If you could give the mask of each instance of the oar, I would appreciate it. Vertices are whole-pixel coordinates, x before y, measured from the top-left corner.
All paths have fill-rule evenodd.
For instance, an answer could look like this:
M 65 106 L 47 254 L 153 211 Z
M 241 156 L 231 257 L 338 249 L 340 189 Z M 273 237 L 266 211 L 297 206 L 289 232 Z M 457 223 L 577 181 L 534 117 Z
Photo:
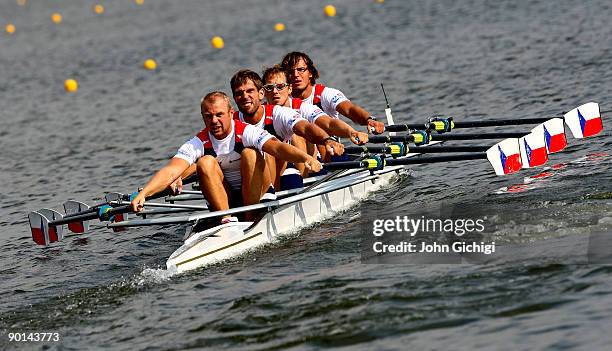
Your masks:
M 529 168 L 539 166 L 545 163 L 548 159 L 548 155 L 543 132 L 536 131 L 523 138 L 511 138 L 505 139 L 490 147 L 484 152 L 475 152 L 459 154 L 439 156 L 433 156 L 411 157 L 407 156 L 395 158 L 387 158 L 383 155 L 373 155 L 365 159 L 356 161 L 335 162 L 325 164 L 324 168 L 331 170 L 360 168 L 372 170 L 381 170 L 386 166 L 434 163 L 483 159 L 488 159 L 494 170 L 497 175 L 502 175 L 514 173 L 518 171 L 522 168 Z M 436 146 L 431 146 L 432 150 Z
M 450 129 L 474 128 L 499 126 L 524 125 L 543 123 L 554 117 L 530 118 L 512 119 L 490 120 L 470 121 L 458 122 L 449 117 L 444 119 L 450 123 Z M 385 126 L 385 132 L 397 132 L 422 129 L 440 131 L 445 131 L 444 123 L 442 118 L 437 118 L 439 119 L 425 123 L 398 124 Z
M 428 135 L 425 132 L 419 131 L 417 132 L 403 135 L 389 136 L 382 135 L 370 136 L 368 142 L 376 144 L 385 143 L 398 142 L 405 143 L 426 144 L 431 141 L 469 140 L 501 139 L 506 138 L 519 138 L 529 133 L 524 132 L 518 132 L 482 133 L 448 134 L 432 135 Z
M 422 164 L 469 160 L 484 159 L 488 158 L 486 152 L 478 152 L 476 153 L 467 153 L 463 154 L 439 156 L 425 157 L 415 157 L 392 159 L 394 158 L 382 158 L 378 155 L 359 161 L 345 161 L 329 163 L 325 164 L 323 167 L 329 170 L 350 169 L 358 168 L 373 169 L 381 169 L 385 166 L 399 165 Z
M 503 119 L 472 121 L 456 121 L 451 117 L 434 117 L 425 123 L 399 124 L 390 124 L 384 127 L 386 132 L 395 132 L 417 130 L 423 129 L 430 131 L 436 131 L 440 133 L 449 132 L 454 129 L 518 125 L 541 124 L 557 118 L 562 119 L 570 129 L 575 138 L 582 138 L 597 135 L 602 129 L 602 121 L 600 109 L 598 104 L 594 102 L 589 102 L 561 115 L 550 117 L 524 118 L 514 119 Z
M 108 206 L 110 202 L 119 200 L 126 201 L 131 201 L 131 196 L 137 192 L 130 194 L 114 193 L 110 193 L 105 196 L 105 201 L 101 203 L 92 206 L 88 206 L 82 203 L 76 202 L 81 205 L 80 208 L 85 207 L 85 209 L 70 213 L 66 212 L 66 215 L 62 218 L 67 219 L 73 218 L 76 220 L 80 216 L 88 214 L 98 213 L 100 208 L 104 206 Z M 167 189 L 163 191 L 151 196 L 147 197 L 147 200 L 151 200 L 173 195 L 173 190 Z M 183 180 L 183 184 L 188 184 L 197 181 L 197 176 L 193 175 Z M 74 202 L 74 200 L 69 200 L 69 202 Z M 66 206 L 64 206 L 66 211 Z M 95 219 L 96 217 L 92 218 Z
M 409 153 L 418 153 L 422 154 L 429 153 L 479 152 L 483 152 L 490 148 L 490 146 L 477 146 L 471 145 L 451 146 L 431 145 L 406 147 L 402 144 L 393 143 L 385 146 L 383 145 L 377 145 L 369 146 L 365 145 L 361 146 L 345 146 L 345 152 L 349 154 L 363 154 L 376 153 L 389 154 L 393 156 L 403 156 Z
M 67 224 L 69 230 L 75 233 L 83 233 L 88 230 L 90 220 L 97 219 L 104 221 L 112 220 L 123 221 L 127 219 L 125 215 L 131 211 L 131 205 L 122 205 L 118 206 L 116 202 L 130 201 L 131 195 L 116 193 L 110 193 L 105 196 L 106 201 L 91 207 L 86 204 L 71 199 L 64 204 L 65 215 L 50 209 L 43 209 L 29 213 L 28 217 L 33 240 L 40 245 L 46 245 L 63 239 L 63 225 Z M 147 198 L 149 200 L 164 197 L 173 193 L 168 189 Z M 182 182 L 187 184 L 195 181 L 198 177 L 190 176 Z M 110 206 L 112 204 L 117 207 Z
M 109 228 L 122 227 L 131 227 L 153 225 L 163 225 L 176 224 L 193 223 L 203 219 L 223 217 L 223 216 L 241 213 L 261 209 L 265 209 L 270 210 L 274 209 L 323 194 L 328 193 L 337 189 L 344 188 L 353 185 L 377 179 L 380 176 L 377 174 L 371 175 L 362 173 L 361 176 L 353 177 L 337 183 L 328 187 L 320 187 L 307 192 L 300 193 L 293 196 L 268 202 L 249 205 L 233 208 L 227 210 L 211 212 L 189 216 L 180 216 L 168 218 L 138 219 L 121 222 L 111 223 L 107 225 Z

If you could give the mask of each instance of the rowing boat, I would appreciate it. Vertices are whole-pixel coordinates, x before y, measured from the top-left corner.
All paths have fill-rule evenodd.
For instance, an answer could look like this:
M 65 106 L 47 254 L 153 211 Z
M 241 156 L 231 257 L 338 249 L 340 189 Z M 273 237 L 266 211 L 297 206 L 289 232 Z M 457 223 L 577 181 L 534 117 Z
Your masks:
M 263 245 L 274 242 L 282 235 L 313 224 L 353 205 L 369 193 L 388 183 L 392 176 L 404 170 L 405 166 L 395 166 L 371 173 L 367 171 L 362 171 L 323 183 L 312 190 L 272 202 L 262 218 L 253 222 L 241 222 L 224 224 L 190 235 L 182 246 L 175 251 L 169 258 L 166 264 L 169 271 L 179 273 L 233 257 Z

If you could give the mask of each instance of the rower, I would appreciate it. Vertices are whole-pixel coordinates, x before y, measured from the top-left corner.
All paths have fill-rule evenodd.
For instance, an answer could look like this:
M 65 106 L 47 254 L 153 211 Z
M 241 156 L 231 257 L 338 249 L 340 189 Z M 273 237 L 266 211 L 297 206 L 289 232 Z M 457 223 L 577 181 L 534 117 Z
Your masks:
M 267 103 L 277 105 L 288 107 L 300 112 L 300 116 L 320 127 L 330 135 L 340 137 L 349 138 L 355 145 L 362 145 L 368 142 L 368 134 L 356 131 L 352 126 L 337 118 L 333 118 L 325 114 L 318 106 L 304 103 L 300 98 L 291 98 L 292 88 L 288 83 L 287 74 L 278 64 L 274 66 L 266 69 L 263 74 L 264 90 Z M 313 145 L 300 136 L 294 135 L 291 140 L 291 144 L 314 156 L 316 151 Z M 295 166 L 304 174 L 305 170 L 300 164 Z
M 295 134 L 314 144 L 323 146 L 325 151 L 333 155 L 339 155 L 344 153 L 344 146 L 335 140 L 321 128 L 300 116 L 299 112 L 287 107 L 275 105 L 263 105 L 262 101 L 264 97 L 263 83 L 260 77 L 256 72 L 249 70 L 239 70 L 231 79 L 230 83 L 234 99 L 239 111 L 234 112 L 234 119 L 257 126 L 268 131 L 281 140 L 288 143 Z M 280 188 L 280 176 L 286 167 L 286 160 L 278 159 L 265 157 L 272 171 L 272 176 L 275 187 Z
M 319 74 L 314 64 L 307 54 L 300 52 L 290 52 L 282 59 L 281 66 L 289 75 L 290 82 L 292 87 L 292 96 L 300 98 L 306 103 L 317 105 L 328 115 L 334 118 L 339 118 L 339 114 L 343 115 L 359 125 L 367 126 L 369 132 L 376 134 L 380 134 L 384 132 L 384 123 L 378 121 L 363 108 L 352 102 L 339 90 L 328 87 L 321 84 L 317 84 L 315 80 L 319 78 Z
M 321 164 L 311 156 L 296 148 L 281 142 L 265 130 L 232 118 L 233 110 L 229 98 L 225 93 L 216 91 L 208 94 L 201 100 L 201 111 L 205 126 L 203 130 L 180 147 L 177 153 L 166 166 L 157 172 L 131 202 L 132 208 L 136 213 L 143 209 L 145 198 L 161 191 L 187 173 L 191 165 L 195 164 L 202 192 L 209 204 L 211 211 L 226 210 L 230 208 L 230 198 L 235 204 L 241 196 L 244 206 L 258 203 L 271 187 L 272 182 L 268 168 L 263 156 L 263 152 L 285 161 L 305 164 L 307 168 L 316 171 L 321 170 Z M 222 223 L 237 220 L 233 217 L 224 217 Z

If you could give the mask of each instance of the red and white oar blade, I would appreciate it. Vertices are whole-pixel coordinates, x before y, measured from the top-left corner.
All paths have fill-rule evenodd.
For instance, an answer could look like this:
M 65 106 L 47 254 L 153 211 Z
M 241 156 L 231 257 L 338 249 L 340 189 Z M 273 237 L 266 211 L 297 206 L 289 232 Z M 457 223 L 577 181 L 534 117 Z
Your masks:
M 72 215 L 89 209 L 90 207 L 86 204 L 78 201 L 72 200 L 67 200 L 63 205 L 66 215 Z M 82 233 L 86 232 L 89 228 L 89 221 L 78 221 L 72 222 L 67 225 L 69 230 L 74 233 Z
M 47 226 L 48 230 L 49 238 L 50 243 L 63 240 L 64 236 L 63 235 L 63 225 L 54 226 L 52 225 Z M 38 211 L 38 212 L 48 219 L 50 222 L 60 220 L 64 217 L 62 214 L 54 210 L 50 209 L 42 209 Z
M 123 214 L 121 213 L 114 215 L 114 217 L 111 223 L 127 221 L 128 219 L 128 214 L 126 213 Z M 112 227 L 113 232 L 120 232 L 125 231 L 128 229 L 124 227 Z
M 565 132 L 564 123 L 563 119 L 559 118 L 553 118 L 539 125 L 532 129 L 532 133 L 533 132 L 543 133 L 544 135 L 547 150 L 549 154 L 559 152 L 563 150 L 567 146 L 567 142 Z
M 502 175 L 511 174 L 517 172 L 521 169 L 522 165 L 520 154 L 519 139 L 515 138 L 508 138 L 494 145 L 487 150 L 487 157 L 497 175 Z
M 48 224 L 49 220 L 44 216 L 38 212 L 34 211 L 28 214 L 28 217 L 30 225 L 33 240 L 36 244 L 45 246 L 51 243 L 48 234 Z
M 544 133 L 544 128 L 540 129 L 535 129 L 529 134 L 519 138 L 519 144 L 522 164 L 522 168 L 530 168 L 540 166 L 547 162 L 548 158 Z
M 123 196 L 123 194 L 114 192 L 112 192 L 105 195 L 105 200 L 109 203 L 114 201 L 118 201 L 122 200 Z M 127 221 L 128 219 L 128 214 L 126 213 L 118 213 L 120 214 L 115 214 L 111 223 Z M 112 228 L 113 232 L 119 232 L 124 231 L 127 229 L 124 227 L 114 227 Z
M 603 125 L 598 103 L 590 102 L 570 111 L 564 115 L 565 122 L 568 126 L 574 137 L 579 139 L 593 136 L 599 134 L 603 129 Z

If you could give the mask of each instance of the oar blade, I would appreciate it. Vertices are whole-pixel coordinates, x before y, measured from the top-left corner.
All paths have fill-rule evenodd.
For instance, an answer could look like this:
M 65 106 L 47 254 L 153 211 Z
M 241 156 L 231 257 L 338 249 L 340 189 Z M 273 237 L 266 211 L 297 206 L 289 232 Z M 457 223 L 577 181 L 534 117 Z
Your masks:
M 598 103 L 593 102 L 589 102 L 578 107 L 568 112 L 564 115 L 564 119 L 574 137 L 578 139 L 594 136 L 600 133 L 603 129 L 603 125 Z
M 28 214 L 32 237 L 34 242 L 39 245 L 45 246 L 50 244 L 48 233 L 48 224 L 49 220 L 44 216 L 38 212 L 34 211 Z
M 39 245 L 45 246 L 63 239 L 63 226 L 61 225 L 56 226 L 52 225 L 49 225 L 50 222 L 62 219 L 63 217 L 59 212 L 49 209 L 41 209 L 41 210 L 30 212 L 28 216 L 33 240 Z
M 497 175 L 505 175 L 515 173 L 521 169 L 522 165 L 520 153 L 519 140 L 518 138 L 507 138 L 489 148 L 486 153 L 489 161 Z
M 111 219 L 111 223 L 115 223 L 127 221 L 128 219 L 128 214 L 126 213 L 121 213 L 114 215 L 112 221 Z M 127 228 L 125 227 L 112 227 L 113 232 L 122 232 L 127 230 Z
M 86 204 L 78 201 L 72 200 L 67 200 L 63 205 L 66 215 L 73 215 L 83 211 L 87 210 L 91 207 Z M 89 230 L 89 221 L 75 221 L 67 224 L 68 228 L 71 232 L 76 233 L 83 233 Z
M 48 228 L 49 240 L 51 243 L 62 240 L 64 236 L 63 235 L 63 225 L 54 226 L 49 223 Z M 60 220 L 64 217 L 62 214 L 54 210 L 50 209 L 42 209 L 38 211 L 38 212 L 48 219 L 50 222 Z
M 532 132 L 543 133 L 546 144 L 547 151 L 549 154 L 559 152 L 563 150 L 567 145 L 567 141 L 565 133 L 564 123 L 563 119 L 559 118 L 553 118 L 539 125 L 532 129 Z
M 519 138 L 519 144 L 522 164 L 522 168 L 530 168 L 540 166 L 546 163 L 548 159 L 545 137 L 543 128 L 539 129 L 535 129 L 529 134 L 523 137 Z
M 115 192 L 112 192 L 105 195 L 105 200 L 109 203 L 113 202 L 114 201 L 121 201 L 123 197 L 123 194 Z M 118 213 L 112 216 L 111 223 L 127 221 L 129 219 L 127 213 Z M 112 227 L 113 232 L 121 232 L 127 230 L 125 227 Z

